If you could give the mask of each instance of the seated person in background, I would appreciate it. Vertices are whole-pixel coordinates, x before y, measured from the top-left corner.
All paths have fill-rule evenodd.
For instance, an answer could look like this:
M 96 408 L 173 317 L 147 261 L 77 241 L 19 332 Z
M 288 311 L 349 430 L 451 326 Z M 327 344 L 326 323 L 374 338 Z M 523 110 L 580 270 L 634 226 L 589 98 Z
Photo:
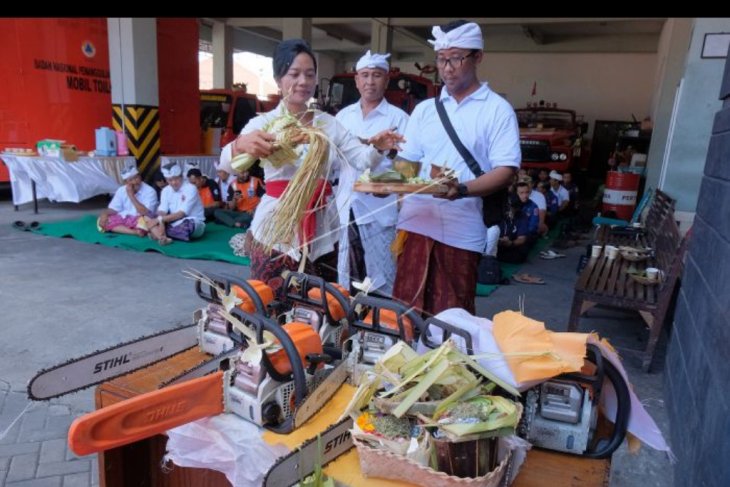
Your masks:
M 224 169 L 219 165 L 217 169 L 217 176 L 214 181 L 218 185 L 220 192 L 221 198 L 224 198 L 228 193 L 228 189 L 235 179 L 226 169 Z
M 152 186 L 156 193 L 158 200 L 159 200 L 161 193 L 163 188 L 167 186 L 167 182 L 164 176 L 160 170 L 156 170 L 154 174 L 152 180 Z
M 554 170 L 549 173 L 550 179 L 550 185 L 552 193 L 558 198 L 558 213 L 562 215 L 568 208 L 570 200 L 570 196 L 567 190 L 562 185 L 563 178 L 561 174 Z
M 158 205 L 158 198 L 154 189 L 142 180 L 135 165 L 122 169 L 124 185 L 118 188 L 107 208 L 101 214 L 98 220 L 98 228 L 103 232 L 111 232 L 141 236 L 145 236 L 148 232 L 143 225 L 139 225 L 139 219 L 145 215 L 154 215 Z
M 244 228 L 249 226 L 256 208 L 265 191 L 260 179 L 251 176 L 249 171 L 243 171 L 237 175 L 236 180 L 229 186 L 228 190 L 227 205 L 228 209 L 217 209 L 214 214 L 216 221 L 227 226 L 240 228 Z
M 537 184 L 537 190 L 544 196 L 546 203 L 546 213 L 545 222 L 548 227 L 551 228 L 557 223 L 557 217 L 559 205 L 558 204 L 558 198 L 551 190 L 550 182 L 543 182 Z
M 203 206 L 198 191 L 195 186 L 183 181 L 181 168 L 175 162 L 162 167 L 162 171 L 168 184 L 161 193 L 161 199 L 156 218 L 145 217 L 150 238 L 156 239 L 161 246 L 171 243 L 172 239 L 187 241 L 202 236 L 205 230 L 205 220 Z
M 207 178 L 204 174 L 203 176 L 200 170 L 196 168 L 188 169 L 187 175 L 188 181 L 197 188 L 204 210 L 205 220 L 209 221 L 213 220 L 215 211 L 220 208 L 225 206 L 225 203 L 222 201 L 220 189 L 216 182 Z
M 532 179 L 528 176 L 525 176 L 520 182 L 527 184 L 530 190 L 529 195 L 529 200 L 533 202 L 537 206 L 539 219 L 537 234 L 544 235 L 550 230 L 546 223 L 547 204 L 544 195 L 536 189 L 533 189 Z
M 510 207 L 505 219 L 500 224 L 500 234 L 497 257 L 499 261 L 511 263 L 520 263 L 525 261 L 530 249 L 535 241 L 538 220 L 537 207 L 528 199 L 528 195 L 523 189 L 525 204 L 520 197 L 511 200 Z M 525 213 L 526 206 L 529 214 Z
M 565 172 L 562 174 L 563 178 L 562 185 L 567 191 L 569 195 L 569 199 L 568 212 L 573 214 L 577 213 L 579 204 L 578 198 L 579 196 L 579 190 L 577 185 L 572 179 L 572 174 L 569 172 Z
M 537 184 L 539 184 L 545 182 L 549 182 L 549 174 L 547 169 L 541 169 L 538 171 L 537 178 Z

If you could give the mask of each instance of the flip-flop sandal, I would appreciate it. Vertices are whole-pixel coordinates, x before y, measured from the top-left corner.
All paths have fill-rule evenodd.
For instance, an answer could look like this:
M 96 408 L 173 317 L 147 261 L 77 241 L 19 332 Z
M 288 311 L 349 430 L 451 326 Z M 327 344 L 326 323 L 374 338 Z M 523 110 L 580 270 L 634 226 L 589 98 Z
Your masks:
M 28 226 L 28 230 L 35 230 L 39 228 L 40 224 L 40 223 L 36 221 L 32 221 Z
M 548 260 L 565 257 L 565 254 L 555 252 L 551 250 L 547 250 L 549 251 L 544 251 L 540 252 L 540 258 Z
M 527 284 L 545 284 L 544 279 L 539 277 L 530 275 L 526 273 L 516 274 L 513 277 L 514 280 L 520 283 Z
M 19 220 L 12 223 L 13 227 L 19 230 L 25 231 L 29 231 L 30 230 L 25 222 Z

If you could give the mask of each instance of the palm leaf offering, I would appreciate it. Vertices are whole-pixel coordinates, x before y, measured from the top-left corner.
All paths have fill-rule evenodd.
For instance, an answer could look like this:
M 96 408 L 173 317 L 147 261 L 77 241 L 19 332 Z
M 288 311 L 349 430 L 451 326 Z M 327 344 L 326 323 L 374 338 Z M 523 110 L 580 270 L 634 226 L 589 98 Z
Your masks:
M 401 455 L 425 465 L 432 456 L 434 440 L 456 442 L 470 441 L 514 434 L 522 412 L 521 406 L 509 398 L 497 394 L 498 388 L 504 393 L 519 397 L 519 392 L 493 375 L 468 356 L 459 351 L 452 340 L 447 340 L 441 346 L 422 355 L 418 355 L 406 343 L 400 342 L 385 353 L 371 372 L 365 374 L 345 412 L 354 418 L 353 436 L 373 447 Z

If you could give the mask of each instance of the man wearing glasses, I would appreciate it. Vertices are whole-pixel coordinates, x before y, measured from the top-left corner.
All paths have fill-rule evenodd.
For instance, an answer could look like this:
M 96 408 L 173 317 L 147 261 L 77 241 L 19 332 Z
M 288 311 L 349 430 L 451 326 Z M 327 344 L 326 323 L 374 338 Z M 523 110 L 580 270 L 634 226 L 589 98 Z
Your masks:
M 463 20 L 432 28 L 436 65 L 444 85 L 439 97 L 456 136 L 471 154 L 482 174 L 477 178 L 448 134 L 433 99 L 422 102 L 413 111 L 405 133 L 405 142 L 398 156 L 409 161 L 422 161 L 421 177 L 440 175 L 444 167 L 453 171 L 448 193 L 442 198 L 416 194 L 404 199 L 397 225 L 399 232 L 394 248 L 398 254 L 396 278 L 393 296 L 420 310 L 434 314 L 452 307 L 461 307 L 474 314 L 478 262 L 486 243 L 487 231 L 483 220 L 481 196 L 487 196 L 509 185 L 521 161 L 518 125 L 514 111 L 509 103 L 478 79 L 477 70 L 483 59 L 483 38 L 479 25 Z

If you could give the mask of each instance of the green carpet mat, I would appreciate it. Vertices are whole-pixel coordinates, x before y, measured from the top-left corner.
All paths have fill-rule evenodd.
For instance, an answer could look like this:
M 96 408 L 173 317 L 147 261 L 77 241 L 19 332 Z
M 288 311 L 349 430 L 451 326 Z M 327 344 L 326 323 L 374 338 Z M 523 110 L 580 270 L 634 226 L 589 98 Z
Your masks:
M 528 259 L 534 257 L 542 251 L 551 246 L 559 234 L 564 223 L 561 221 L 550 230 L 547 235 L 548 238 L 539 238 L 528 255 Z M 500 263 L 500 270 L 503 278 L 511 279 L 514 274 L 516 274 L 523 264 Z M 476 296 L 488 296 L 498 288 L 500 284 L 491 285 L 477 284 Z
M 207 223 L 204 236 L 190 242 L 174 241 L 169 245 L 161 246 L 155 241 L 148 238 L 141 238 L 136 236 L 113 233 L 102 233 L 97 230 L 96 221 L 97 215 L 87 215 L 81 218 L 77 219 L 43 223 L 32 232 L 53 237 L 69 237 L 80 241 L 142 252 L 147 251 L 155 251 L 171 257 L 187 259 L 217 260 L 242 265 L 250 265 L 249 257 L 239 257 L 234 254 L 228 242 L 235 234 L 241 233 L 241 229 L 236 229 L 213 223 Z
M 250 265 L 249 257 L 239 257 L 234 255 L 228 243 L 231 237 L 241 231 L 214 223 L 207 223 L 205 233 L 200 239 L 189 242 L 174 241 L 166 246 L 160 246 L 156 241 L 129 235 L 110 233 L 100 233 L 96 226 L 97 215 L 87 215 L 78 219 L 44 223 L 30 231 L 53 237 L 69 237 L 80 241 L 137 251 L 156 251 L 168 256 L 187 259 L 217 260 L 242 265 Z M 562 224 L 558 224 L 548 234 L 548 239 L 540 238 L 530 252 L 529 259 L 550 246 L 559 234 Z M 521 268 L 522 264 L 500 263 L 502 277 L 509 279 Z M 477 284 L 476 296 L 488 296 L 500 286 Z

